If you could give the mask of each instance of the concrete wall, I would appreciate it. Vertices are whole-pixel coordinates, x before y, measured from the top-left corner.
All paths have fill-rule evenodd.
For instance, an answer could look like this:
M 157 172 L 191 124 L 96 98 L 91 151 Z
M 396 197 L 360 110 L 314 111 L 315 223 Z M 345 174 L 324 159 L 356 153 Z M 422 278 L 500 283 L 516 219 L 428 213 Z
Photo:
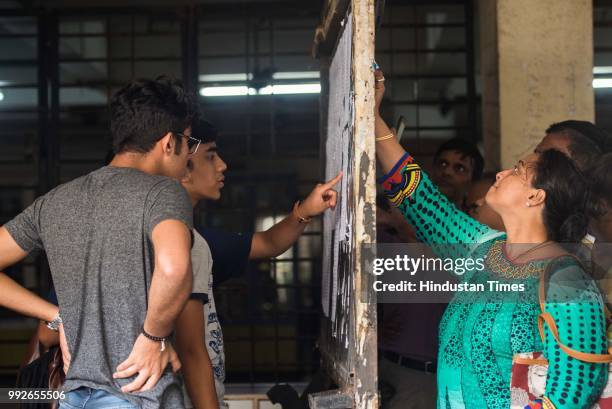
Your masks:
M 518 159 L 531 151 L 544 135 L 544 131 L 551 123 L 569 119 L 594 120 L 594 99 L 592 85 L 593 51 L 593 13 L 591 0 L 481 0 L 479 4 L 481 41 L 481 67 L 483 86 L 483 129 L 488 170 L 509 167 Z

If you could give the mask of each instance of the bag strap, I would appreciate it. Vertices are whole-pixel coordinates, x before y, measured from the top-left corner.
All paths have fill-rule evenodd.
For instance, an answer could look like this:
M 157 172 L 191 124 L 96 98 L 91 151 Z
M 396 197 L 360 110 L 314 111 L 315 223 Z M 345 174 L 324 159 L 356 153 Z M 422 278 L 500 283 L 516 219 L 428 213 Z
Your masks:
M 612 348 L 608 348 L 608 354 L 598 354 L 581 352 L 568 347 L 561 342 L 559 338 L 558 329 L 555 321 L 551 314 L 545 310 L 546 294 L 546 286 L 545 281 L 555 261 L 564 257 L 570 257 L 574 259 L 581 265 L 581 261 L 574 255 L 568 254 L 569 255 L 560 256 L 552 260 L 546 267 L 540 276 L 539 289 L 539 299 L 540 307 L 542 312 L 538 317 L 538 329 L 543 343 L 545 337 L 544 330 L 544 323 L 548 326 L 555 340 L 561 349 L 568 355 L 583 362 L 598 363 L 612 363 Z M 606 308 L 605 310 L 606 315 L 611 314 Z
M 515 355 L 512 360 L 513 364 L 526 365 L 539 365 L 544 366 L 548 365 L 548 361 L 544 358 L 525 358 Z
M 609 354 L 601 354 L 587 353 L 575 350 L 568 347 L 561 342 L 558 335 L 558 329 L 553 317 L 547 311 L 538 316 L 538 328 L 542 340 L 544 340 L 544 323 L 547 324 L 555 340 L 561 349 L 568 355 L 583 362 L 598 363 L 612 363 L 612 348 L 608 349 Z

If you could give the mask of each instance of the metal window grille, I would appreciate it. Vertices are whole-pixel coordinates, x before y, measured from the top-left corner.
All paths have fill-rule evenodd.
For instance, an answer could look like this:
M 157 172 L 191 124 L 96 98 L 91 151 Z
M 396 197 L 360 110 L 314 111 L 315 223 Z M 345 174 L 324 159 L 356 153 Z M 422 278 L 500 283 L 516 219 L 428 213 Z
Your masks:
M 43 9 L 31 14 L 0 9 L 0 81 L 4 100 L 0 101 L 0 196 L 0 217 L 4 223 L 40 194 L 61 183 L 100 167 L 109 147 L 107 107 L 110 95 L 131 78 L 156 76 L 161 72 L 181 77 L 190 89 L 207 94 L 203 89 L 231 86 L 246 87 L 247 96 L 201 97 L 203 113 L 221 130 L 218 145 L 229 167 L 222 201 L 202 205 L 196 219 L 204 225 L 235 231 L 252 231 L 266 227 L 289 212 L 295 200 L 305 197 L 320 179 L 319 95 L 267 93 L 268 87 L 318 83 L 318 62 L 310 57 L 314 30 L 319 21 L 322 1 L 294 6 L 279 2 L 273 10 L 258 3 L 244 4 L 237 13 L 235 5 L 206 5 L 182 7 L 132 8 Z M 315 346 L 320 324 L 321 224 L 315 220 L 292 249 L 276 259 L 252 262 L 243 277 L 220 286 L 215 294 L 223 322 L 229 381 L 295 381 L 308 378 L 320 365 Z M 471 2 L 406 2 L 389 0 L 385 20 L 377 38 L 378 62 L 386 69 L 392 112 L 407 117 L 407 136 L 422 141 L 458 135 L 473 137 L 478 134 Z M 30 287 L 44 295 L 49 277 L 43 265 L 30 262 L 14 272 Z
M 403 135 L 413 154 L 431 154 L 441 141 L 455 137 L 462 137 L 477 143 L 481 138 L 479 115 L 479 100 L 476 87 L 474 30 L 472 2 L 450 1 L 425 2 L 421 1 L 387 1 L 382 24 L 376 35 L 376 58 L 385 73 L 387 90 L 382 107 L 383 115 L 393 127 L 402 116 L 407 124 Z

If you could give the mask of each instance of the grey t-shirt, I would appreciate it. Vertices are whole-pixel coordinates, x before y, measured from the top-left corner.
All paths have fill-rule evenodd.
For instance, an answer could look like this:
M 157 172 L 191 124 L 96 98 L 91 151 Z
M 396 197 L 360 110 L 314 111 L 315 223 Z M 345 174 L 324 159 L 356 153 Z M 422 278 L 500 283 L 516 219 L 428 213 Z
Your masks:
M 183 408 L 181 386 L 177 377 L 168 369 L 154 388 L 148 392 L 133 394 L 122 394 L 120 388 L 135 379 L 113 380 L 112 375 L 118 365 L 128 357 L 146 316 L 148 292 L 154 267 L 154 258 L 151 234 L 154 227 L 161 221 L 172 219 L 184 222 L 188 227 L 192 228 L 192 209 L 187 193 L 178 182 L 167 178 L 148 174 L 132 168 L 103 167 L 91 173 L 60 186 L 38 199 L 28 208 L 5 226 L 13 238 L 24 251 L 42 249 L 46 252 L 56 291 L 72 358 L 65 386 L 66 390 L 73 390 L 82 386 L 105 390 L 144 408 Z

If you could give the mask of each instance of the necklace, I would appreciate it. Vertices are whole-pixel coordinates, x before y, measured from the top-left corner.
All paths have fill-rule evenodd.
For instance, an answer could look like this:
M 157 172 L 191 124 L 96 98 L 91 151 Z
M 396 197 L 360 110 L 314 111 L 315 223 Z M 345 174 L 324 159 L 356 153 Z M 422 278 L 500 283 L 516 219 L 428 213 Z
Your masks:
M 514 264 L 508 257 L 504 248 L 505 244 L 505 240 L 501 239 L 494 242 L 488 251 L 485 257 L 485 264 L 491 273 L 502 278 L 511 280 L 514 279 L 527 279 L 540 276 L 543 266 L 543 261 L 534 261 L 521 264 Z M 535 247 L 519 255 L 520 257 L 530 252 L 535 250 Z M 539 247 L 543 247 L 544 243 L 540 243 Z M 518 259 L 515 256 L 514 260 Z
M 554 242 L 551 240 L 547 240 L 533 247 L 513 258 L 510 258 L 509 255 L 507 257 L 509 261 L 513 263 L 518 259 L 540 248 L 542 248 Z M 507 247 L 507 242 L 505 245 L 506 249 Z

